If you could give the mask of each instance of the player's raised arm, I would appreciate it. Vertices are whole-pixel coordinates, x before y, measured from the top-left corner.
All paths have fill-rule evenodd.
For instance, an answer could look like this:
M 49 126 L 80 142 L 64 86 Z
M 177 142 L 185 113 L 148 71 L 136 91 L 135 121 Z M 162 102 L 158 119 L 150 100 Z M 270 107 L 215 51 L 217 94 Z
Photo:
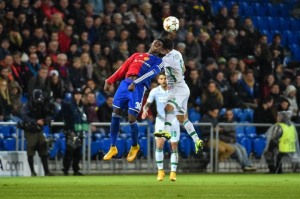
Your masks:
M 160 73 L 163 67 L 163 62 L 159 62 L 161 63 L 159 65 L 155 65 L 151 67 L 149 72 L 146 73 L 137 79 L 132 82 L 135 84 L 141 84 L 145 82 L 146 82 L 154 77 Z

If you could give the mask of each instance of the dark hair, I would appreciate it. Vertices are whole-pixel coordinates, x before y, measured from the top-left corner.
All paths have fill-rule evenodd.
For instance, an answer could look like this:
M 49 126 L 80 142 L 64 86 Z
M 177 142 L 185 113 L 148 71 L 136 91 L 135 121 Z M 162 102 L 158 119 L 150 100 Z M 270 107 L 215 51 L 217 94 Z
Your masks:
M 273 99 L 273 97 L 269 96 L 267 97 L 262 100 L 262 104 L 265 104 L 271 102 Z
M 168 38 L 164 38 L 163 41 L 163 48 L 165 48 L 169 50 L 172 50 L 174 48 L 174 44 L 172 40 Z

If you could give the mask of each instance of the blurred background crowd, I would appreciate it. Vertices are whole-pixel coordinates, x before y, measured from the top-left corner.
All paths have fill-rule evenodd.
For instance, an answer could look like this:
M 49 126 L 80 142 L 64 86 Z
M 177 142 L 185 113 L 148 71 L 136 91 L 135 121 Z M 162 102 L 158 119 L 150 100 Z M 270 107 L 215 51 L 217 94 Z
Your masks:
M 118 84 L 108 92 L 103 91 L 104 80 L 115 72 L 133 52 L 146 52 L 153 39 L 163 35 L 162 22 L 168 16 L 176 16 L 180 22 L 179 31 L 168 34 L 174 41 L 176 49 L 182 53 L 187 70 L 185 76 L 191 91 L 189 108 L 199 113 L 204 114 L 215 109 L 254 108 L 254 122 L 271 123 L 276 121 L 276 111 L 288 109 L 293 110 L 293 121 L 299 121 L 300 79 L 299 64 L 294 50 L 299 41 L 287 38 L 287 32 L 296 33 L 298 20 L 290 14 L 298 1 L 281 2 L 261 1 L 230 1 L 196 0 L 129 0 L 125 1 L 117 0 L 112 1 L 104 0 L 0 0 L 0 120 L 7 121 L 17 119 L 23 104 L 34 89 L 39 88 L 60 108 L 61 102 L 72 99 L 72 92 L 78 88 L 82 89 L 83 101 L 89 122 L 110 122 L 113 95 Z M 263 18 L 287 20 L 274 29 L 271 22 L 263 23 Z M 148 119 L 153 119 L 155 112 L 154 107 Z M 153 87 L 158 84 L 153 81 Z

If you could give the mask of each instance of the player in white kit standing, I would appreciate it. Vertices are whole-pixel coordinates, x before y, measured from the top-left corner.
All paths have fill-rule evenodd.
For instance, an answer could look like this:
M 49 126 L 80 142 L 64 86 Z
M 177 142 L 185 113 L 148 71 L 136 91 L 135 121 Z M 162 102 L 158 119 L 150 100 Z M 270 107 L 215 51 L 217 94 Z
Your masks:
M 169 93 L 167 86 L 166 75 L 162 72 L 158 77 L 159 86 L 151 90 L 143 109 L 142 115 L 142 119 L 145 119 L 148 115 L 148 110 L 151 104 L 155 101 L 156 102 L 157 116 L 155 122 L 155 132 L 164 130 L 165 111 L 164 110 L 165 106 L 166 106 Z M 170 142 L 171 142 L 171 164 L 170 181 L 176 181 L 176 174 L 178 162 L 178 143 L 180 135 L 180 125 L 177 119 L 175 117 L 172 122 L 172 127 L 170 128 L 171 136 Z M 163 166 L 164 156 L 163 148 L 165 143 L 166 139 L 157 137 L 156 140 L 156 145 L 155 156 L 158 170 L 157 179 L 159 181 L 163 181 L 165 174 Z
M 184 62 L 181 53 L 174 49 L 173 41 L 167 38 L 164 38 L 163 51 L 162 53 L 166 55 L 163 58 L 163 62 L 168 85 L 170 92 L 167 100 L 167 104 L 164 109 L 165 111 L 165 121 L 164 130 L 160 131 L 156 131 L 154 134 L 155 137 L 164 137 L 169 140 L 171 137 L 170 131 L 171 133 L 172 122 L 176 116 L 178 120 L 184 127 L 188 133 L 192 138 L 195 144 L 196 154 L 203 149 L 203 142 L 198 136 L 193 125 L 190 121 L 187 116 L 187 105 L 190 94 L 190 90 L 186 83 L 184 79 L 184 75 L 185 69 Z

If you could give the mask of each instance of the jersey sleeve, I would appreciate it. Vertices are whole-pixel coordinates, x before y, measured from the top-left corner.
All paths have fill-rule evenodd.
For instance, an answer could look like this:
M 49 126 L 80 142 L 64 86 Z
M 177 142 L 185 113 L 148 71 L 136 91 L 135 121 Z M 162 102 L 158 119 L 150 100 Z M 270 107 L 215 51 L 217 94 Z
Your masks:
M 128 70 L 130 65 L 133 61 L 136 54 L 136 53 L 134 54 L 126 60 L 124 64 L 112 75 L 106 80 L 107 83 L 112 84 L 121 79 L 124 78 Z
M 160 73 L 162 69 L 164 66 L 163 67 L 163 63 L 160 59 L 160 61 L 156 63 L 156 64 L 149 68 L 149 72 L 146 73 L 137 79 L 135 80 L 134 81 L 135 84 L 141 84 L 146 82 L 150 80 Z
M 148 104 L 149 103 L 153 103 L 153 102 L 155 99 L 155 97 L 157 89 L 155 89 L 155 88 L 151 90 L 147 99 Z

